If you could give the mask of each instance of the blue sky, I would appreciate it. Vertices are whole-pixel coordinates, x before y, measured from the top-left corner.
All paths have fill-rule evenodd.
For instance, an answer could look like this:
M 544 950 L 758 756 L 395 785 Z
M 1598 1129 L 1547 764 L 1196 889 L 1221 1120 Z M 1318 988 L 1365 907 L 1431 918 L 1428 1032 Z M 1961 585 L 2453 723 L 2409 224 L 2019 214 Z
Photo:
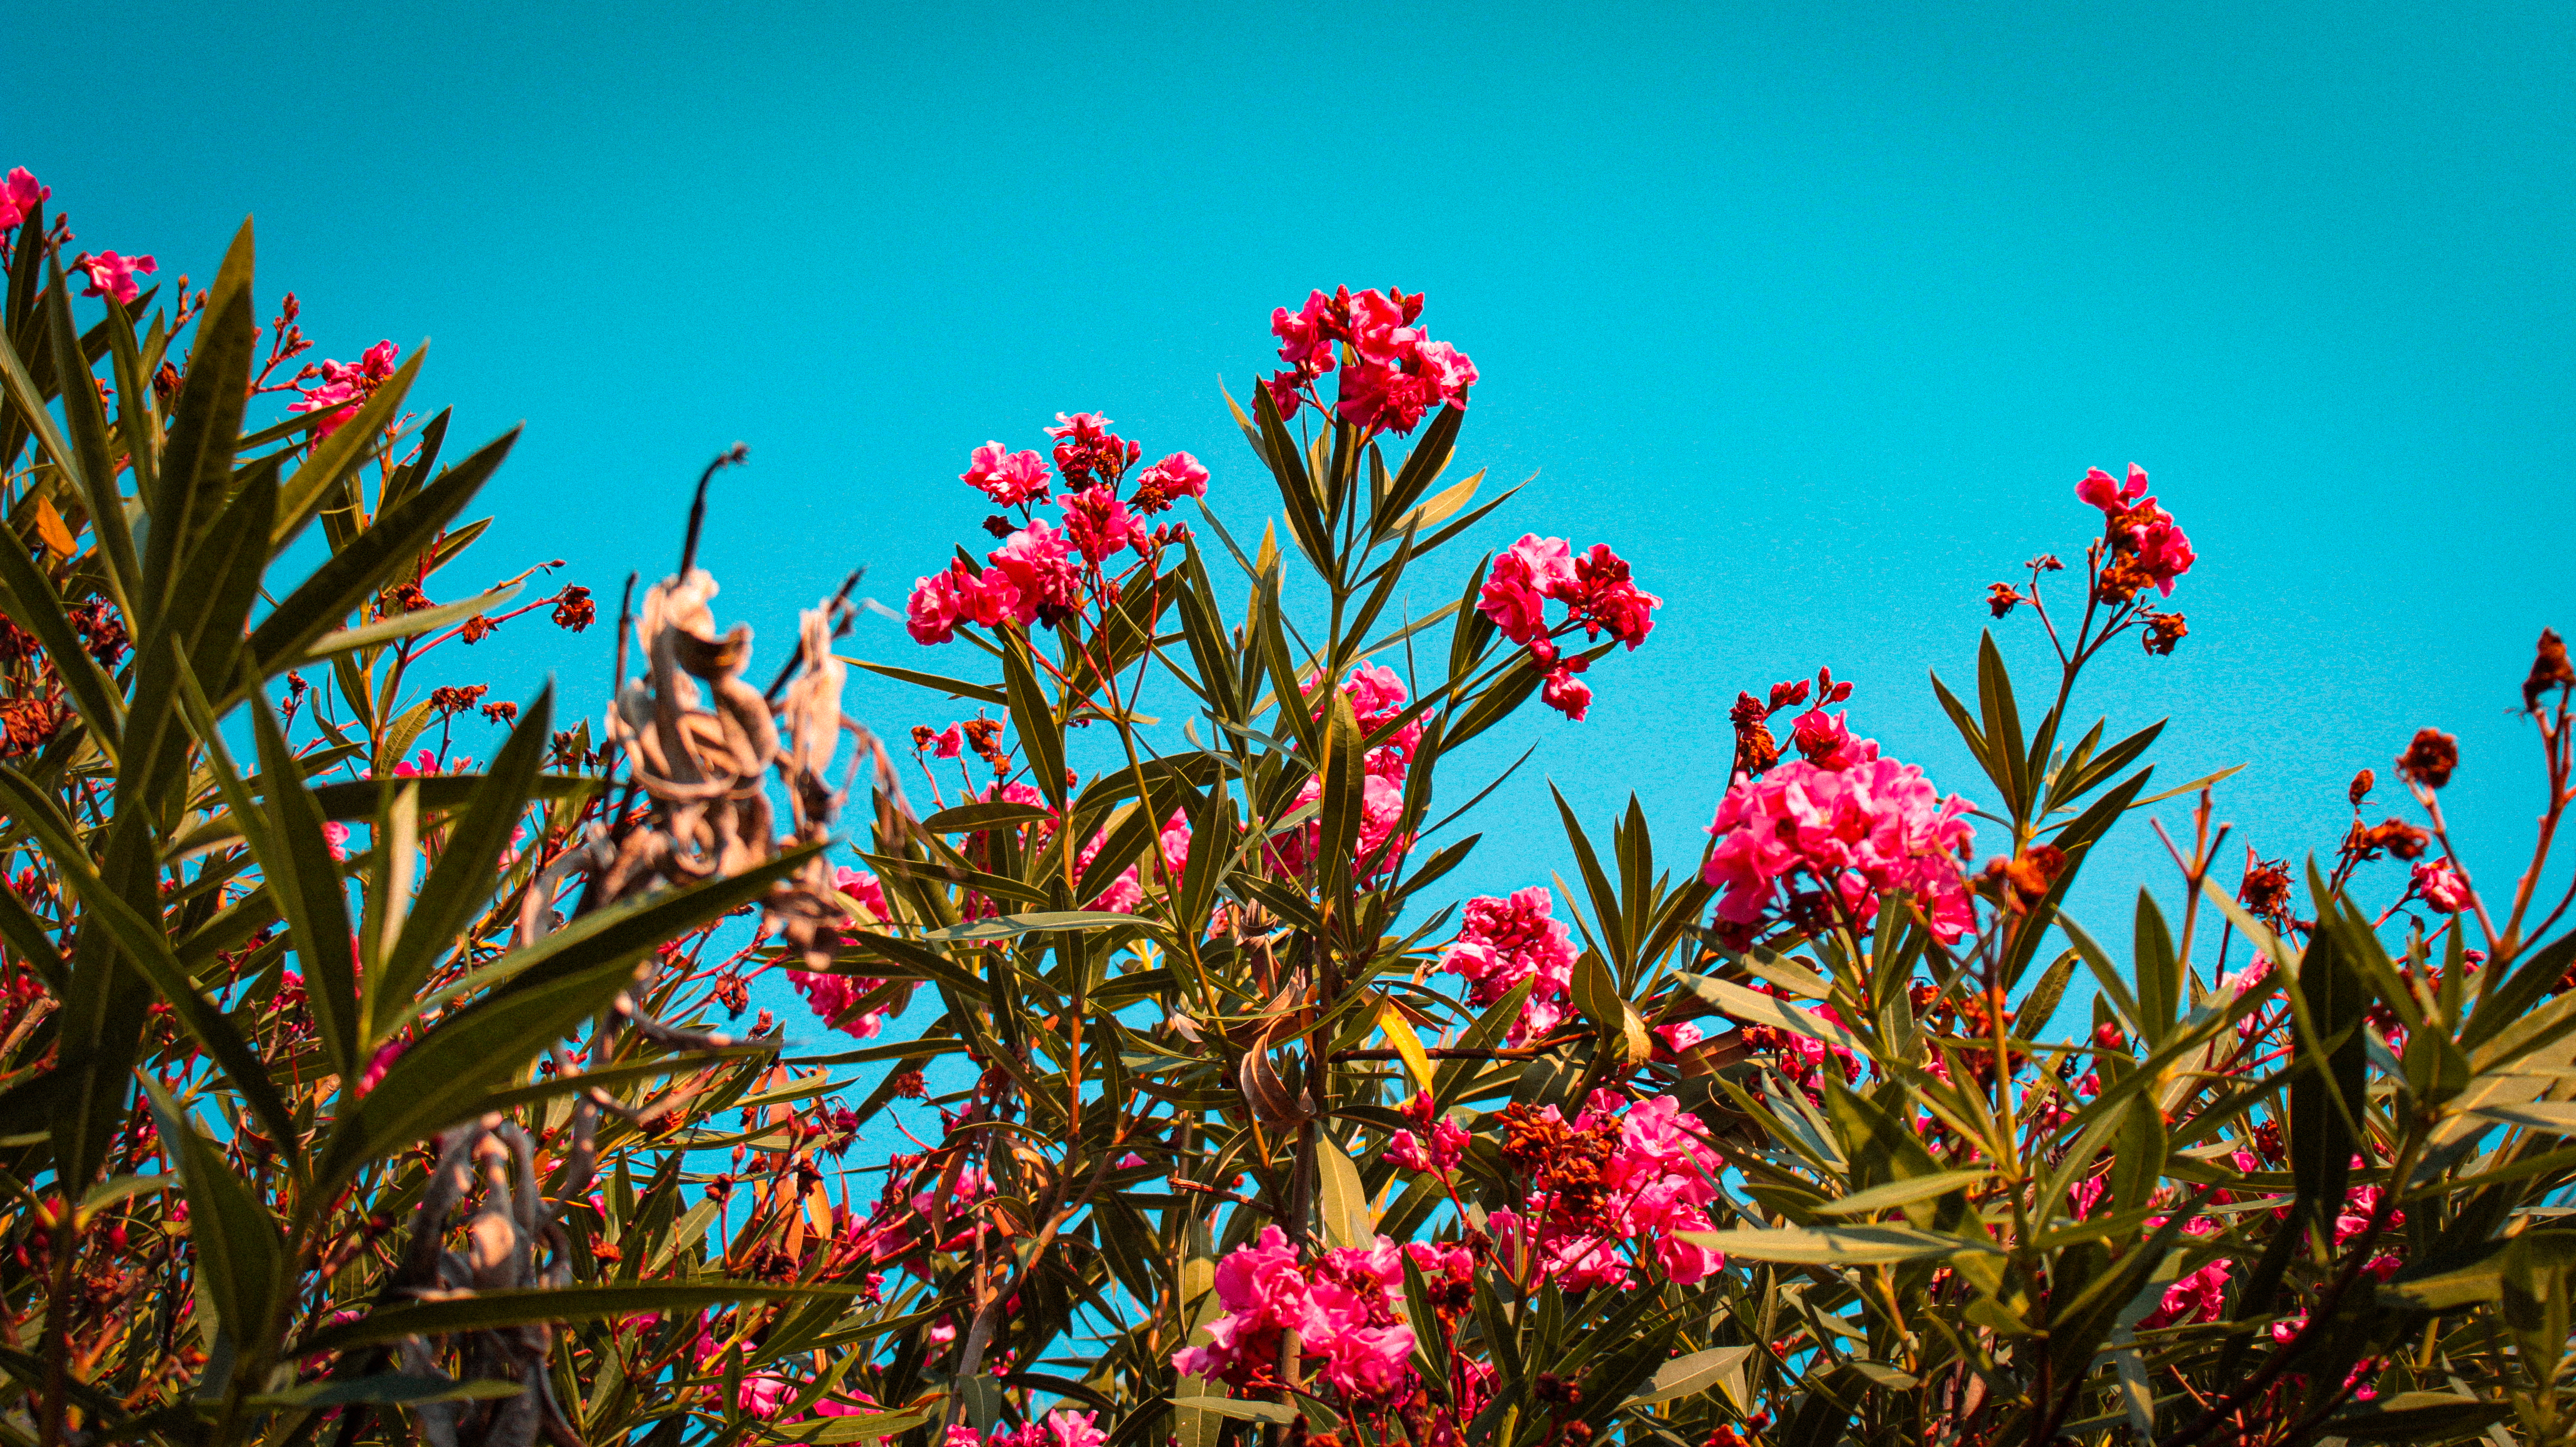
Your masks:
M 1531 710 L 1539 757 L 1490 808 L 1466 889 L 1501 890 L 1565 869 L 1543 776 L 1600 820 L 1636 789 L 1668 854 L 1694 853 L 1722 780 L 1733 691 L 1830 666 L 1859 683 L 1854 724 L 1974 800 L 1978 782 L 1923 682 L 1971 677 L 1983 588 L 2038 551 L 2078 554 L 2094 519 L 2069 493 L 2086 466 L 2146 465 L 2202 557 L 2176 596 L 2192 635 L 2169 660 L 2115 650 L 2083 697 L 2122 730 L 2169 715 L 2160 780 L 2247 762 L 2220 807 L 2269 856 L 2332 849 L 2351 772 L 2386 764 L 2419 724 L 2462 736 L 2452 815 L 2469 862 L 2492 884 L 2518 867 L 2539 802 L 2536 745 L 2509 709 L 2539 628 L 2576 629 L 2570 335 L 2576 12 L 2552 6 L 1284 6 L 1237 12 L 1161 6 L 143 6 L 19 36 L 0 164 L 32 167 L 90 246 L 148 252 L 203 279 L 243 213 L 258 216 L 264 301 L 295 288 L 322 356 L 436 339 L 418 397 L 454 405 L 468 441 L 526 420 L 476 566 L 496 577 L 551 556 L 610 598 L 629 568 L 668 569 L 696 469 L 738 438 L 753 461 L 720 481 L 704 557 L 771 645 L 855 564 L 889 602 L 974 530 L 982 501 L 953 482 L 978 442 L 1033 446 L 1056 410 L 1104 410 L 1154 455 L 1184 447 L 1210 463 L 1220 512 L 1257 532 L 1265 488 L 1218 395 L 1271 363 L 1268 311 L 1336 283 L 1427 291 L 1427 324 L 1481 367 L 1460 457 L 1528 488 L 1479 541 L 1534 531 L 1614 544 L 1667 603 L 1650 646 L 1596 669 L 1597 708 L 1579 727 Z M 571 641 L 528 620 L 455 661 L 506 696 L 553 670 L 583 708 L 606 678 L 607 629 Z M 2161 853 L 2138 824 L 2098 858 L 2077 913 L 2124 937 L 2129 894 Z M 858 685 L 853 706 L 889 731 L 948 717 L 889 686 Z M 854 649 L 924 664 L 894 624 L 867 623 Z M 2033 625 L 2001 625 L 2036 691 Z M 1446 563 L 1424 596 L 1450 598 L 1473 554 Z

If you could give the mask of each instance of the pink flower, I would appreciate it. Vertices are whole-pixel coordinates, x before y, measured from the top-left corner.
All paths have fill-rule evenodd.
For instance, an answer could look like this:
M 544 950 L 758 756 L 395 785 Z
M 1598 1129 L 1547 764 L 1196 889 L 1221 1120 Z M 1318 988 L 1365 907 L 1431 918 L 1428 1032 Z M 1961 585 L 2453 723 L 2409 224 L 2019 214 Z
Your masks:
M 1654 1033 L 1659 1037 L 1668 1051 L 1678 1054 L 1701 1042 L 1706 1036 L 1696 1023 L 1689 1021 L 1681 1021 L 1657 1028 Z
M 1046 498 L 1052 480 L 1044 459 L 1033 450 L 1010 454 L 1001 442 L 990 441 L 972 452 L 969 469 L 960 480 L 990 496 L 998 505 L 1009 506 Z
M 2163 596 L 2170 596 L 2174 580 L 2189 570 L 2197 558 L 2187 537 L 2147 491 L 2148 473 L 2133 464 L 2124 485 L 2095 467 L 2076 485 L 2078 499 L 2103 511 L 2115 558 L 2105 569 L 2104 587 L 2111 587 L 2116 580 L 2125 582 L 2119 601 L 2141 584 L 2152 582 Z
M 952 723 L 947 729 L 933 736 L 933 752 L 935 757 L 941 759 L 954 759 L 960 755 L 963 745 L 962 731 L 960 725 Z
M 348 825 L 335 821 L 326 821 L 322 827 L 322 832 L 332 858 L 336 861 L 346 861 L 346 845 L 352 833 Z
M 372 1056 L 357 1085 L 357 1094 L 362 1097 L 372 1091 L 383 1079 L 393 1065 L 407 1051 L 409 1040 L 397 1039 L 386 1043 Z
M 1633 651 L 1653 629 L 1652 612 L 1663 600 L 1637 590 L 1630 578 L 1630 566 L 1605 544 L 1596 544 L 1586 553 L 1572 559 L 1572 578 L 1551 595 L 1568 604 L 1572 621 L 1582 624 L 1589 638 L 1598 638 L 1604 631 Z
M 320 365 L 320 381 L 312 387 L 299 387 L 300 398 L 288 407 L 289 413 L 324 412 L 326 417 L 312 432 L 316 440 L 326 437 L 347 421 L 351 412 L 393 375 L 398 350 L 390 340 L 383 340 L 363 353 L 359 363 L 345 364 L 327 360 Z
M 999 572 L 1015 593 L 1010 607 L 1013 620 L 1024 626 L 1034 621 L 1053 626 L 1078 612 L 1080 604 L 1080 578 L 1069 556 L 1068 539 L 1041 520 L 1013 534 L 988 556 L 988 573 Z
M 2457 914 L 2470 906 L 2469 884 L 2448 858 L 2416 862 L 2412 870 L 2413 883 L 2417 892 L 2432 909 L 2447 914 Z
M 1466 902 L 1459 936 L 1443 955 L 1440 967 L 1469 981 L 1469 1002 L 1479 1008 L 1496 1003 L 1524 980 L 1533 981 L 1519 1019 L 1512 1025 L 1507 1041 L 1514 1048 L 1547 1034 L 1566 1016 L 1564 1006 L 1578 953 L 1566 923 L 1551 918 L 1552 894 L 1544 887 L 1532 886 L 1503 897 L 1477 897 Z
M 1095 480 L 1114 483 L 1141 454 L 1140 446 L 1106 432 L 1112 421 L 1103 416 L 1089 413 L 1068 414 L 1057 413 L 1058 426 L 1045 429 L 1047 435 L 1059 439 L 1052 456 L 1068 487 L 1085 487 Z
M 1404 789 L 1401 783 L 1372 772 L 1363 779 L 1363 799 L 1354 871 L 1373 879 L 1396 870 L 1411 847 L 1412 836 L 1397 833 L 1403 817 Z M 1303 875 L 1312 864 L 1321 841 L 1321 822 L 1312 821 L 1274 841 L 1271 860 L 1287 875 Z M 1292 812 L 1319 801 L 1323 781 L 1310 776 L 1292 803 Z
M 1446 1117 L 1434 1119 L 1434 1100 L 1426 1090 L 1402 1106 L 1402 1113 L 1418 1127 L 1427 1128 L 1430 1137 L 1428 1150 L 1412 1130 L 1398 1130 L 1390 1137 L 1386 1157 L 1405 1169 L 1434 1172 L 1445 1176 L 1456 1169 L 1471 1141 L 1466 1129 Z
M 0 181 L 0 229 L 16 227 L 50 195 L 50 188 L 40 184 L 28 170 L 20 166 L 9 171 L 4 181 Z
M 1151 515 L 1166 509 L 1174 499 L 1183 496 L 1204 498 L 1210 473 L 1191 453 L 1180 451 L 1169 455 L 1139 473 L 1131 504 L 1137 511 Z
M 1410 1361 L 1416 1338 L 1402 1314 L 1405 1255 L 1428 1270 L 1435 1264 L 1447 1275 L 1447 1257 L 1436 1248 L 1418 1244 L 1407 1253 L 1382 1235 L 1371 1248 L 1329 1250 L 1319 1262 L 1303 1263 L 1275 1224 L 1255 1244 L 1233 1251 L 1217 1265 L 1214 1288 L 1226 1313 L 1208 1327 L 1210 1343 L 1176 1352 L 1172 1364 L 1181 1374 L 1221 1379 L 1234 1387 L 1250 1387 L 1277 1369 L 1287 1332 L 1296 1331 L 1300 1354 L 1313 1360 L 1323 1379 L 1347 1397 L 1375 1401 L 1391 1399 L 1411 1384 Z
M 1571 722 L 1583 722 L 1593 695 L 1589 686 L 1575 679 L 1573 675 L 1584 670 L 1588 663 L 1586 658 L 1576 657 L 1564 661 L 1547 674 L 1542 690 L 1542 700 L 1547 706 L 1560 712 Z
M 1330 296 L 1314 290 L 1299 313 L 1275 309 L 1271 329 L 1282 341 L 1280 356 L 1289 366 L 1264 381 L 1283 419 L 1295 415 L 1306 388 L 1337 365 L 1336 343 L 1348 343 L 1353 361 L 1344 372 L 1335 411 L 1341 420 L 1366 430 L 1409 433 L 1431 408 L 1444 404 L 1463 407 L 1478 374 L 1471 361 L 1449 344 L 1432 341 L 1416 326 L 1424 298 L 1393 290 L 1352 292 L 1344 286 Z
M 75 258 L 73 267 L 86 273 L 89 283 L 81 294 L 86 297 L 109 297 L 120 303 L 132 303 L 139 294 L 139 285 L 134 278 L 137 273 L 149 274 L 157 270 L 157 264 L 151 256 L 123 257 L 111 250 L 92 256 L 85 254 Z
M 1974 837 L 1964 800 L 1941 797 L 1917 767 L 1880 757 L 1874 741 L 1851 738 L 1839 718 L 1824 718 L 1817 710 L 1799 721 L 1830 764 L 1801 759 L 1776 766 L 1759 777 L 1739 777 L 1724 796 L 1710 831 L 1718 841 L 1703 872 L 1706 883 L 1724 890 L 1716 915 L 1747 937 L 1777 908 L 1803 924 L 1821 923 L 1834 902 L 1858 928 L 1869 928 L 1882 893 L 1901 889 L 1916 898 L 1942 942 L 1954 940 L 1973 924 L 1973 910 L 1958 856 L 1969 848 Z
M 826 1025 L 859 1040 L 875 1038 L 885 1019 L 901 1010 L 900 999 L 892 1007 L 860 1012 L 860 1003 L 886 983 L 884 979 L 789 969 L 787 979 Z M 880 880 L 869 872 L 843 866 L 835 868 L 834 889 L 860 907 L 866 917 L 845 916 L 841 925 L 849 929 L 886 923 L 891 913 Z
M 1876 741 L 1854 737 L 1848 728 L 1847 713 L 1829 715 L 1819 708 L 1809 710 L 1793 719 L 1792 746 L 1811 763 L 1822 769 L 1840 771 L 1877 758 Z
M 422 777 L 439 775 L 439 769 L 433 752 L 424 746 L 413 759 L 397 762 L 392 769 L 393 777 Z
M 1478 608 L 1515 644 L 1526 645 L 1547 630 L 1543 601 L 1560 595 L 1575 584 L 1574 566 L 1565 540 L 1527 534 L 1496 557 L 1487 580 L 1480 590 Z
M 1724 1255 L 1685 1242 L 1677 1233 L 1711 1230 L 1707 1207 L 1714 1202 L 1723 1160 L 1700 1140 L 1697 1127 L 1669 1096 L 1631 1106 L 1621 1091 L 1597 1089 L 1570 1128 L 1579 1135 L 1612 1136 L 1612 1156 L 1600 1172 L 1600 1198 L 1579 1211 L 1542 1188 L 1529 1193 L 1527 1213 L 1496 1211 L 1488 1217 L 1507 1269 L 1533 1265 L 1565 1289 L 1631 1285 L 1633 1268 L 1652 1260 L 1674 1283 L 1692 1284 L 1723 1268 Z M 1564 1124 L 1555 1106 L 1543 1109 L 1541 1120 Z

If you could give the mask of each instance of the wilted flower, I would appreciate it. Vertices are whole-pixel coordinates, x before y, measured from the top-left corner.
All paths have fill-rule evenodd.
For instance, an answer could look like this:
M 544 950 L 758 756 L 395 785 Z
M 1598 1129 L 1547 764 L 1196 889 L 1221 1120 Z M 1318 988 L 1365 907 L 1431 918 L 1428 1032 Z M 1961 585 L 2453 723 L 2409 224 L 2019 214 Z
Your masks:
M 2009 614 L 2014 608 L 2027 600 L 2010 583 L 1998 582 L 1990 585 L 1987 602 L 1994 617 L 2001 618 Z
M 2522 687 L 2523 708 L 2527 713 L 2539 710 L 2541 696 L 2550 688 L 2576 686 L 2576 665 L 2571 665 L 2568 650 L 2560 636 L 2553 629 L 2543 628 L 2532 667 Z
M 2144 470 L 2132 465 L 2125 485 L 2100 468 L 2091 469 L 2075 488 L 2079 499 L 2103 511 L 2111 556 L 2105 559 L 2096 592 L 2102 603 L 2124 604 L 2146 586 L 2155 586 L 2162 595 L 2171 595 L 2173 580 L 2189 570 L 2196 558 L 2188 539 L 2147 491 L 2148 479 Z
M 590 588 L 571 584 L 563 589 L 551 614 L 552 620 L 557 626 L 574 633 L 582 632 L 595 621 L 596 611 Z
M 1165 510 L 1178 496 L 1204 498 L 1210 473 L 1191 453 L 1179 450 L 1140 471 L 1130 504 L 1137 511 L 1149 515 Z
M 2145 618 L 2146 626 L 2140 640 L 2147 654 L 2160 656 L 2171 655 L 2176 645 L 2189 633 L 2184 614 L 2171 612 L 2148 613 Z
M 2430 789 L 2439 789 L 2447 785 L 2459 761 L 2457 737 L 2428 727 L 2419 730 L 2404 753 L 2394 761 L 2400 777 Z

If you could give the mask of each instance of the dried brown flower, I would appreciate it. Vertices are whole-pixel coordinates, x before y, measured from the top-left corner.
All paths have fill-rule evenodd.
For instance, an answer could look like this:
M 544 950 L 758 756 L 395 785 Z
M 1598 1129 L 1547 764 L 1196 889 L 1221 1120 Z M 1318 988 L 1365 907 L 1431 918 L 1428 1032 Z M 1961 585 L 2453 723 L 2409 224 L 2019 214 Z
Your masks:
M 2375 786 L 2375 775 L 2372 770 L 2364 768 L 2355 775 L 2348 788 L 2348 799 L 2357 812 L 2361 803 L 2371 792 Z
M 14 755 L 34 751 L 50 741 L 64 720 L 64 710 L 51 698 L 44 695 L 0 699 L 0 755 Z
M 496 631 L 497 625 L 486 616 L 478 614 L 465 620 L 459 629 L 460 640 L 469 646 Z
M 1980 879 L 1994 897 L 2018 913 L 2026 912 L 2045 899 L 2064 868 L 2065 856 L 2057 847 L 2037 843 L 2011 859 L 1996 857 L 1987 864 Z
M 1994 617 L 1999 618 L 2005 617 L 2017 606 L 2027 601 L 2010 583 L 1998 582 L 1990 585 L 1987 602 Z
M 443 716 L 450 716 L 473 708 L 488 691 L 488 685 L 444 686 L 433 689 L 429 701 L 433 710 Z
M 2148 616 L 2142 641 L 2145 651 L 2152 655 L 2170 655 L 2178 643 L 2186 636 L 2188 631 L 2184 615 L 2177 613 L 2156 613 Z
M 589 589 L 578 585 L 568 585 L 561 593 L 551 616 L 556 625 L 568 631 L 577 633 L 583 631 L 595 621 L 596 607 Z
M 518 716 L 518 707 L 515 702 L 501 701 L 482 706 L 481 713 L 489 720 L 496 723 L 509 724 L 515 723 Z
M 2553 629 L 2543 628 L 2539 638 L 2534 662 L 2522 689 L 2523 705 L 2526 712 L 2537 712 L 2541 695 L 2553 687 L 2564 688 L 2576 685 L 2576 666 L 2572 666 L 2564 640 Z
M 2286 860 L 2263 861 L 2249 847 L 2245 871 L 2237 898 L 2253 915 L 2279 929 L 2288 922 L 2292 883 Z
M 2457 738 L 2428 727 L 2419 730 L 2405 752 L 2394 761 L 2400 777 L 2436 790 L 2446 786 L 2459 762 Z

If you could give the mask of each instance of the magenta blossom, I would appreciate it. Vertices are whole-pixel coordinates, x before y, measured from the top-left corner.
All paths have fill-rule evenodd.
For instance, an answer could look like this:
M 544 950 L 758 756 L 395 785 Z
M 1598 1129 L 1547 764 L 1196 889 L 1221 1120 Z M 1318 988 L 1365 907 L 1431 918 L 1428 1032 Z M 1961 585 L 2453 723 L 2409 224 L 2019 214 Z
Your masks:
M 9 170 L 5 179 L 0 181 L 0 229 L 15 228 L 50 195 L 50 188 L 43 185 L 24 167 Z
M 1784 904 L 1805 920 L 1831 900 L 1855 927 L 1866 929 L 1875 918 L 1880 894 L 1899 890 L 1914 896 L 1941 941 L 1953 941 L 1974 924 L 1970 898 L 1959 860 L 1974 838 L 1964 800 L 1942 797 L 1917 767 L 1882 758 L 1874 741 L 1850 737 L 1840 718 L 1813 711 L 1799 720 L 1800 735 L 1820 756 L 1781 764 L 1758 777 L 1740 776 L 1726 793 L 1710 831 L 1718 840 L 1703 873 L 1706 883 L 1724 890 L 1716 915 L 1745 937 Z
M 990 441 L 972 452 L 969 469 L 960 479 L 990 496 L 998 505 L 1009 506 L 1046 499 L 1052 479 L 1044 460 L 1035 450 L 1010 454 L 1001 442 Z
M 1469 1002 L 1479 1008 L 1496 1003 L 1524 980 L 1532 982 L 1520 1015 L 1509 1030 L 1508 1043 L 1514 1048 L 1547 1035 L 1565 1017 L 1571 974 L 1579 955 L 1566 924 L 1551 917 L 1553 895 L 1546 887 L 1532 886 L 1503 897 L 1477 897 L 1466 902 L 1459 937 L 1442 955 L 1440 968 L 1469 981 Z
M 2457 914 L 2468 908 L 2471 902 L 2469 884 L 2448 858 L 2416 862 L 2411 871 L 2415 890 L 2430 908 L 2446 914 Z
M 901 1008 L 860 1011 L 861 1002 L 886 983 L 883 979 L 789 969 L 788 980 L 826 1025 L 859 1040 L 872 1039 L 881 1031 L 883 1020 Z M 882 927 L 891 916 L 881 883 L 874 874 L 844 866 L 835 869 L 834 888 L 861 911 L 843 920 L 844 928 Z
M 73 268 L 87 273 L 88 285 L 81 294 L 86 297 L 108 297 L 119 303 L 130 303 L 137 299 L 140 289 L 135 277 L 137 273 L 150 274 L 157 270 L 157 264 L 151 256 L 123 257 L 111 250 L 92 256 L 84 254 L 75 258 Z

